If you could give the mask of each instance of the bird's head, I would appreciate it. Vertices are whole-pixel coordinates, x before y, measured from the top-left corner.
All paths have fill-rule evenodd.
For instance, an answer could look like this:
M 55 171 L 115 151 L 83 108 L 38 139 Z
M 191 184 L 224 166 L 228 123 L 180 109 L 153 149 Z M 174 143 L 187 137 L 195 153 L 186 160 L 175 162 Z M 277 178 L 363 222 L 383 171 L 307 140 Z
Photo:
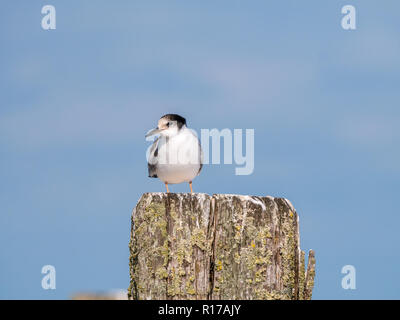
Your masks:
M 146 138 L 155 135 L 159 134 L 163 136 L 170 137 L 176 135 L 183 126 L 186 126 L 186 119 L 176 114 L 167 114 L 160 118 L 157 128 L 151 130 L 146 134 Z

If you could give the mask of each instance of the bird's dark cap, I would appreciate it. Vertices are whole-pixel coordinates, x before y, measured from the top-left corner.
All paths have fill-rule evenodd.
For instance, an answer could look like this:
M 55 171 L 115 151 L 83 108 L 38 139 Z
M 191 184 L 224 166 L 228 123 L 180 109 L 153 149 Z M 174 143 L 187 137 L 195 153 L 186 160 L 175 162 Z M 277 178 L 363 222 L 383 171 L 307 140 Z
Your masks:
M 181 115 L 173 114 L 167 114 L 161 117 L 162 120 L 163 118 L 169 121 L 175 121 L 179 124 L 184 125 L 186 125 L 186 119 L 180 116 Z

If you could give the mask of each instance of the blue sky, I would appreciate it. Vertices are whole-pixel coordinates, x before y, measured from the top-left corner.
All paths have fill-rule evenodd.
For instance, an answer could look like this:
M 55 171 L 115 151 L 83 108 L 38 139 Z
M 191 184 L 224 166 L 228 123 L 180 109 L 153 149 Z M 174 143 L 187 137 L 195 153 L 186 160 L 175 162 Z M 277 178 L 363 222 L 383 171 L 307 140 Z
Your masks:
M 165 190 L 161 182 L 147 178 L 145 134 L 164 113 L 178 113 L 185 116 L 191 128 L 251 128 L 255 130 L 255 170 L 251 176 L 235 176 L 233 165 L 208 165 L 194 183 L 195 191 L 209 193 L 229 193 L 276 196 L 289 198 L 300 215 L 301 248 L 316 250 L 317 268 L 314 299 L 399 299 L 400 286 L 398 226 L 400 222 L 398 207 L 400 164 L 400 110 L 400 26 L 398 1 L 264 1 L 258 0 L 182 1 L 15 1 L 5 0 L 0 15 L 0 298 L 64 299 L 79 291 L 105 291 L 129 286 L 128 249 L 131 210 L 143 192 Z M 341 28 L 341 7 L 351 3 L 357 8 L 357 31 L 346 31 Z M 41 7 L 48 3 L 57 9 L 57 30 L 45 31 L 41 28 Z M 48 264 L 56 266 L 57 290 L 41 289 L 41 267 Z M 356 266 L 357 290 L 343 290 L 341 268 L 348 264 Z M 171 186 L 171 191 L 186 192 L 188 186 Z

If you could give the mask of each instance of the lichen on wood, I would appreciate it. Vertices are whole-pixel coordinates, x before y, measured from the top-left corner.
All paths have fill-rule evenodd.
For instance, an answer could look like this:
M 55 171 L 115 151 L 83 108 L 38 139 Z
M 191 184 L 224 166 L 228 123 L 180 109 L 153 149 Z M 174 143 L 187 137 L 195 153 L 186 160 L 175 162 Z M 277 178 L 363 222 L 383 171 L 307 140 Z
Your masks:
M 234 195 L 179 194 L 147 193 L 142 196 L 132 214 L 132 222 L 130 246 L 130 280 L 129 294 L 131 299 L 311 299 L 315 273 L 315 257 L 311 250 L 306 272 L 304 252 L 300 251 L 300 244 L 298 215 L 290 202 L 282 198 L 241 196 Z

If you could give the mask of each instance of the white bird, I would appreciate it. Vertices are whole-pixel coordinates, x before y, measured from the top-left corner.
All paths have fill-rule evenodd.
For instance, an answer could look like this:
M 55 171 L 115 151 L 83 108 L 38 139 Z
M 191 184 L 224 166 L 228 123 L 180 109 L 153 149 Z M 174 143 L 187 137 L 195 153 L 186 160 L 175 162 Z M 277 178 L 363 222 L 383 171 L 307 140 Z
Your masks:
M 176 114 L 167 114 L 160 118 L 157 128 L 150 131 L 146 134 L 146 138 L 155 135 L 160 135 L 154 142 L 150 149 L 148 160 L 148 169 L 149 177 L 154 178 L 158 178 L 165 183 L 167 192 L 169 192 L 168 184 L 176 184 L 188 182 L 190 187 L 190 191 L 193 192 L 192 185 L 193 180 L 200 172 L 202 168 L 202 152 L 200 143 L 195 133 L 186 126 L 186 119 Z

